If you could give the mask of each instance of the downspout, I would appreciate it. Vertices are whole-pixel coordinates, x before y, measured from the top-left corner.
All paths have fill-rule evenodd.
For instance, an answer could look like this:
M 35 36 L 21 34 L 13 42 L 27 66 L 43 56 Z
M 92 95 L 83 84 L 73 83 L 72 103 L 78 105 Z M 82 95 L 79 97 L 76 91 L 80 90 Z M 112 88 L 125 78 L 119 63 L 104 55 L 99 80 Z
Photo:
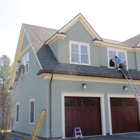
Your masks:
M 52 114 L 51 116 L 52 111 L 51 100 L 51 91 L 52 85 L 51 85 L 53 77 L 53 73 L 52 73 L 49 85 L 49 103 L 50 103 L 49 107 L 50 113 L 49 111 L 50 117 L 49 115 L 50 119 L 50 137 L 52 140 L 52 122 L 51 124 L 52 120 Z

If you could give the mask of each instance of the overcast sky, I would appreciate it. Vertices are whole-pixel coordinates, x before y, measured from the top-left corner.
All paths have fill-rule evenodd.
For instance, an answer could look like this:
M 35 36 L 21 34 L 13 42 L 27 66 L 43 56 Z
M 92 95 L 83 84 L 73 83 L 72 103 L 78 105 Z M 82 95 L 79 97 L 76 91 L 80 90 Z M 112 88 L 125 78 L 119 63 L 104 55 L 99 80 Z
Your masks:
M 55 29 L 59 29 L 63 26 L 79 13 L 82 13 L 83 15 L 99 35 L 104 38 L 112 39 L 116 40 L 123 41 L 132 37 L 140 33 L 140 0 L 0 0 L 0 57 L 4 54 L 10 57 L 13 62 L 15 53 L 22 23 L 24 23 L 41 26 Z

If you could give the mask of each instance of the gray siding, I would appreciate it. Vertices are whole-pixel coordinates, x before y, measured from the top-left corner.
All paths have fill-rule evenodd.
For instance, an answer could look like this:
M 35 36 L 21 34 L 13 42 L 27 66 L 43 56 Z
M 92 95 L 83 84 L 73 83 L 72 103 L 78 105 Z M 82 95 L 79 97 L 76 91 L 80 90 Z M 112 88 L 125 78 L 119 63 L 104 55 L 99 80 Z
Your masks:
M 28 44 L 29 46 L 29 42 L 27 37 L 25 33 L 24 37 L 21 49 L 21 53 L 27 46 Z
M 103 47 L 100 47 L 99 51 L 100 49 L 99 54 L 100 66 L 104 66 L 108 67 L 108 61 L 107 52 L 107 48 Z
M 58 52 L 59 54 L 58 47 L 58 41 L 60 40 L 58 40 L 56 41 L 52 44 L 51 43 L 50 47 L 53 53 L 57 60 L 59 60 L 59 57 L 58 59 L 59 55 Z
M 136 66 L 136 58 L 135 54 L 136 56 L 135 52 L 129 52 L 128 50 L 127 54 L 128 60 L 128 65 L 129 69 L 137 69 Z
M 140 71 L 140 52 L 136 52 L 136 58 L 137 70 Z
M 85 81 L 75 81 L 57 80 L 53 80 L 52 83 L 52 99 L 53 97 L 52 104 L 52 127 L 53 137 L 61 137 L 62 133 L 62 104 L 61 93 L 77 93 L 81 94 L 81 93 L 86 95 L 88 93 L 92 93 L 93 95 L 99 93 L 104 93 L 104 101 L 105 105 L 104 107 L 105 111 L 106 133 L 109 133 L 109 124 L 108 107 L 107 95 L 108 93 L 112 94 L 119 95 L 130 93 L 131 95 L 131 92 L 129 91 L 124 91 L 123 87 L 124 85 L 125 84 L 102 83 L 90 82 L 86 82 L 87 86 L 87 89 L 85 90 L 82 89 L 82 83 L 85 83 Z M 140 89 L 140 86 L 139 87 Z
M 18 81 L 17 85 L 14 92 L 13 101 L 14 104 L 14 106 L 17 101 L 18 102 L 20 103 L 20 112 L 19 123 L 14 123 L 13 129 L 14 131 L 18 131 L 24 133 L 31 134 L 33 130 L 34 126 L 34 124 L 29 124 L 29 103 L 30 99 L 34 98 L 35 100 L 35 123 L 37 120 L 41 110 L 44 109 L 46 109 L 48 115 L 49 108 L 47 104 L 49 102 L 48 95 L 49 90 L 48 85 L 48 81 L 43 79 L 44 78 L 36 75 L 40 68 L 38 63 L 33 52 L 32 48 L 31 47 L 20 57 L 22 58 L 28 51 L 29 53 L 29 72 L 25 75 L 20 77 Z M 49 125 L 48 120 L 49 122 L 49 117 L 47 116 L 46 115 L 40 132 L 40 135 L 43 137 L 49 137 Z M 14 110 L 13 115 L 15 119 L 15 112 Z M 14 107 L 13 105 L 13 109 L 15 110 L 15 105 Z

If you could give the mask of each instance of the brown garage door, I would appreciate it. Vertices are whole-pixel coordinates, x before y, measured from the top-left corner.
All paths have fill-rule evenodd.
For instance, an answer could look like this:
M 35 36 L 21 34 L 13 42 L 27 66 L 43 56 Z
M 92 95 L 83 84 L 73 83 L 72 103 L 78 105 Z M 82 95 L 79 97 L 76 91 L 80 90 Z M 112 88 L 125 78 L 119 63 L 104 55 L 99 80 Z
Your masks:
M 83 136 L 97 135 L 101 135 L 101 121 L 100 104 L 100 98 L 95 98 L 73 97 L 65 97 L 65 131 L 66 137 L 73 137 L 73 131 L 74 127 L 81 127 L 82 132 Z
M 139 131 L 139 126 L 138 109 L 138 104 L 136 100 L 137 99 L 125 98 L 126 99 L 122 98 L 111 98 L 111 108 L 112 128 L 112 132 L 115 133 L 132 132 Z

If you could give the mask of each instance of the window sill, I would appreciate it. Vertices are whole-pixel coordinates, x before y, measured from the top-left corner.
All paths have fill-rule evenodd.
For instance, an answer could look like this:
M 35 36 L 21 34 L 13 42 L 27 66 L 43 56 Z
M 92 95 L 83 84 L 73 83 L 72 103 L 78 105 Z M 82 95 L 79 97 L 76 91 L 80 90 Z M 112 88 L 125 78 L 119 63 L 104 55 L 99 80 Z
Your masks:
M 89 66 L 90 66 L 90 64 L 78 63 L 70 62 L 70 64 L 80 65 Z
M 28 123 L 32 125 L 36 123 Z

